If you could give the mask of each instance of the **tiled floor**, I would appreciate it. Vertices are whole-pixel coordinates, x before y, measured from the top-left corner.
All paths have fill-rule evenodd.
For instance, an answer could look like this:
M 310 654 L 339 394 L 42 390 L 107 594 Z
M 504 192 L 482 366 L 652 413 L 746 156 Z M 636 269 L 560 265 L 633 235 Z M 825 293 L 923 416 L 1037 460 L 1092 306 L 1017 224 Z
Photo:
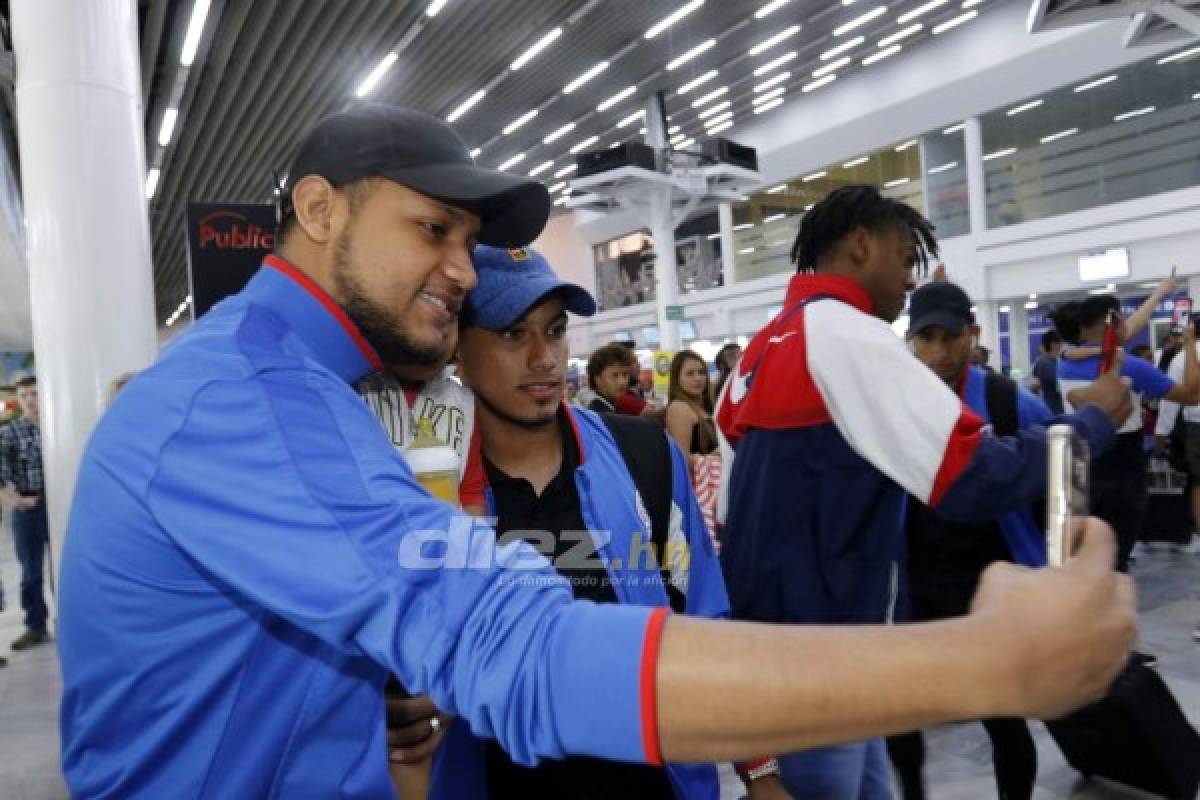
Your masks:
M 0 616 L 0 653 L 9 656 L 9 667 L 0 670 L 0 797 L 4 800 L 59 800 L 68 796 L 59 771 L 59 746 L 57 720 L 60 675 L 54 647 L 42 647 L 23 653 L 7 654 L 7 644 L 21 632 L 17 571 L 7 524 L 0 531 L 0 575 L 3 579 L 7 608 Z M 1164 550 L 1143 555 L 1134 569 L 1140 589 L 1143 648 L 1158 655 L 1162 672 L 1194 725 L 1200 726 L 1200 646 L 1190 637 L 1200 618 L 1200 555 L 1175 554 Z M 926 771 L 930 800 L 984 800 L 995 795 L 991 774 L 990 747 L 980 725 L 965 724 L 942 727 L 928 734 Z M 1066 764 L 1041 724 L 1033 724 L 1039 752 L 1039 774 L 1035 800 L 1113 800 L 1147 796 L 1111 785 L 1082 782 Z M 726 797 L 736 797 L 737 779 L 728 775 Z

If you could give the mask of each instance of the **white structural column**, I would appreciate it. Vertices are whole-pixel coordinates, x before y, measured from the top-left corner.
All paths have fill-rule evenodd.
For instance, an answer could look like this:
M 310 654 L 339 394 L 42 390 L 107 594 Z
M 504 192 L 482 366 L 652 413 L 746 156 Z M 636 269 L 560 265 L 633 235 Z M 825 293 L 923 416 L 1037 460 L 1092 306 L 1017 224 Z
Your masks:
M 986 181 L 983 157 L 984 153 L 981 123 L 977 117 L 971 117 L 964 121 L 964 137 L 970 228 L 971 234 L 977 235 L 987 231 Z
M 723 281 L 725 286 L 731 286 L 738 282 L 733 215 L 732 203 L 719 203 L 718 211 L 719 239 Z
M 1009 317 L 1010 364 L 1013 369 L 1020 369 L 1022 376 L 1028 374 L 1030 367 L 1028 340 L 1028 312 L 1024 307 L 1025 300 L 1020 297 L 1009 302 L 1011 309 Z
M 16 70 L 17 125 L 25 201 L 34 342 L 41 403 L 42 435 L 52 549 L 57 564 L 83 446 L 105 404 L 107 384 L 120 373 L 144 368 L 155 357 L 156 347 L 150 240 L 144 191 L 145 167 L 136 3 L 132 0 L 13 0 L 11 7 Z
M 679 293 L 674 234 L 675 224 L 672 203 L 673 192 L 670 186 L 649 188 L 649 217 L 648 222 L 655 250 L 656 309 L 662 349 L 673 351 L 680 349 L 679 321 L 667 319 L 667 307 L 678 304 Z M 658 97 L 653 95 L 647 99 L 645 107 L 646 143 L 655 149 L 656 163 L 662 168 L 665 160 L 667 137 Z
M 988 349 L 990 355 L 989 362 L 991 366 L 995 367 L 999 366 L 1000 345 L 999 341 L 999 305 L 996 301 L 988 300 L 981 300 L 976 303 L 976 320 L 981 329 L 980 339 L 979 343 Z

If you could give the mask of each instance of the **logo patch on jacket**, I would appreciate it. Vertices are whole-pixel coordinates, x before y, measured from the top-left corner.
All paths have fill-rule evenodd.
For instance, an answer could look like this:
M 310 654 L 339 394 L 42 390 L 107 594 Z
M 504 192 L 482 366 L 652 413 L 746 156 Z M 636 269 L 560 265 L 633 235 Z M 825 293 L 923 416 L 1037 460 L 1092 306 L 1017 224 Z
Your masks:
M 509 248 L 508 252 L 513 261 L 520 262 L 529 260 L 530 256 L 528 250 L 524 248 Z

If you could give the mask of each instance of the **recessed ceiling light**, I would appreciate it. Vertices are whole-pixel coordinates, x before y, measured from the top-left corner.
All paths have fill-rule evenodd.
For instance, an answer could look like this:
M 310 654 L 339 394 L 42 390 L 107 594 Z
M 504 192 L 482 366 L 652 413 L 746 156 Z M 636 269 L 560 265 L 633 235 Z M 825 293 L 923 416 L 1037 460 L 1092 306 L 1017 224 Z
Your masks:
M 791 74 L 790 72 L 785 71 L 760 84 L 756 85 L 752 90 L 756 93 L 764 91 L 790 78 Z
M 901 45 L 896 44 L 875 53 L 863 59 L 861 63 L 865 66 L 869 66 L 887 58 L 901 51 Z
M 728 92 L 728 86 L 724 86 L 710 92 L 699 98 L 691 104 L 693 108 L 698 108 L 719 97 L 720 97 Z
M 827 176 L 827 171 L 822 170 L 808 175 L 802 178 L 802 182 L 811 182 Z
M 525 158 L 525 153 L 518 153 L 501 164 L 497 169 L 501 171 L 505 171 L 519 163 Z
M 709 135 L 714 135 L 729 128 L 734 124 L 732 118 L 722 123 L 706 130 Z
M 1006 116 L 1013 116 L 1038 107 L 1044 104 L 1044 99 L 1037 99 L 1010 109 L 1006 112 Z
M 835 61 L 828 63 L 813 71 L 812 76 L 818 78 L 835 71 L 849 64 L 852 59 L 848 56 L 844 56 Z
M 607 69 L 609 66 L 609 61 L 601 61 L 567 84 L 563 89 L 563 94 L 569 94 L 577 89 Z
M 896 22 L 900 25 L 904 25 L 911 20 L 919 17 L 931 11 L 941 7 L 947 4 L 950 0 L 930 0 L 930 1 L 899 16 Z
M 801 25 L 793 25 L 788 28 L 766 39 L 750 48 L 748 55 L 752 57 L 756 56 L 795 35 L 801 30 Z
M 833 31 L 834 36 L 839 36 L 856 29 L 874 20 L 887 13 L 887 6 L 878 6 L 870 11 L 840 26 Z
M 716 38 L 711 38 L 700 44 L 697 45 L 668 63 L 666 69 L 672 71 L 697 57 L 715 46 L 716 42 Z
M 833 74 L 831 74 L 805 85 L 802 87 L 802 91 L 806 93 L 813 91 L 827 85 L 835 80 L 837 76 Z
M 983 160 L 987 161 L 1008 156 L 1017 152 L 1017 148 L 1007 148 L 983 155 Z
M 548 160 L 532 170 L 527 174 L 531 177 L 535 177 L 540 174 L 553 167 L 555 162 L 552 160 Z
M 515 71 L 520 69 L 563 34 L 563 29 L 559 27 L 550 31 L 512 62 L 510 69 Z
M 866 38 L 863 36 L 858 36 L 820 54 L 820 59 L 824 61 L 835 57 L 864 43 Z
M 932 168 L 928 170 L 929 174 L 938 174 L 954 168 L 958 166 L 958 162 L 953 161 Z
M 792 51 L 756 68 L 753 73 L 755 77 L 758 77 L 772 71 L 780 66 L 787 63 L 797 57 L 797 51 Z
M 570 132 L 576 127 L 576 123 L 570 122 L 544 137 L 543 142 L 545 144 L 549 144 Z
M 446 117 L 447 122 L 453 123 L 465 114 L 479 102 L 486 94 L 486 89 L 480 89 L 469 97 Z
M 1148 106 L 1143 108 L 1137 109 L 1114 116 L 1114 122 L 1118 122 L 1147 114 L 1152 113 L 1156 110 L 1156 106 Z
M 571 173 L 575 172 L 577 169 L 577 164 L 571 164 L 553 173 L 555 178 L 562 178 Z
M 1115 81 L 1118 79 L 1118 75 L 1112 74 L 1086 83 L 1073 88 L 1073 92 L 1078 93 L 1102 86 Z
M 757 105 L 766 102 L 785 93 L 786 87 L 780 86 L 761 94 L 755 95 L 752 100 L 752 104 Z
M 376 66 L 360 84 L 354 93 L 356 97 L 363 97 L 372 91 L 385 74 L 389 71 L 399 56 L 394 52 L 389 52 Z
M 692 0 L 652 26 L 644 33 L 644 38 L 649 39 L 653 38 L 684 17 L 698 9 L 704 4 L 704 0 Z
M 943 129 L 942 132 L 945 135 L 950 135 L 962 131 L 965 127 L 965 123 L 958 123 Z
M 759 8 L 754 15 L 756 19 L 762 19 L 780 8 L 790 0 L 772 0 L 772 1 Z
M 618 127 L 626 127 L 634 122 L 644 116 L 645 112 L 644 110 L 640 110 L 635 112 L 618 122 Z
M 906 177 L 889 181 L 883 184 L 883 188 L 894 188 L 909 183 L 911 179 Z
M 701 119 L 714 115 L 723 110 L 728 109 L 731 105 L 731 101 L 727 100 L 714 104 L 706 108 L 702 111 L 698 113 L 698 118 Z
M 1065 130 L 1041 138 L 1040 142 L 1044 144 L 1059 140 L 1076 134 L 1080 131 L 1077 127 Z
M 920 31 L 923 27 L 921 23 L 914 24 L 887 36 L 879 40 L 878 44 L 880 48 L 886 48 Z
M 536 117 L 539 113 L 537 109 L 532 109 L 509 123 L 501 132 L 505 135 L 510 135 L 528 122 Z
M 603 112 L 635 93 L 638 87 L 631 85 L 599 104 L 595 109 L 599 112 Z
M 569 151 L 572 154 L 577 154 L 587 149 L 593 145 L 598 141 L 599 137 L 598 135 L 593 135 L 579 142 L 570 148 Z
M 865 163 L 870 160 L 868 156 L 862 156 L 843 163 L 842 167 L 847 169 L 855 167 Z
M 957 27 L 973 19 L 978 16 L 978 10 L 972 10 L 933 27 L 931 32 L 935 35 L 942 33 Z
M 677 94 L 684 94 L 716 77 L 719 73 L 717 69 L 712 69 L 684 84 L 677 90 Z

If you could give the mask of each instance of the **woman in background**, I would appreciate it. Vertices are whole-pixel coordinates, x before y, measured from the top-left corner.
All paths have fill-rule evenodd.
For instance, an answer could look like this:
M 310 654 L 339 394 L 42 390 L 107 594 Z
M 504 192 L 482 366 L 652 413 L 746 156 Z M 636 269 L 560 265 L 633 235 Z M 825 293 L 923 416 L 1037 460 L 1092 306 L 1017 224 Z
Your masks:
M 671 364 L 666 419 L 667 430 L 683 451 L 691 456 L 690 461 L 695 462 L 695 456 L 708 455 L 716 449 L 717 443 L 712 416 L 713 405 L 709 390 L 709 378 L 707 364 L 698 354 L 689 350 L 682 350 L 676 354 Z

